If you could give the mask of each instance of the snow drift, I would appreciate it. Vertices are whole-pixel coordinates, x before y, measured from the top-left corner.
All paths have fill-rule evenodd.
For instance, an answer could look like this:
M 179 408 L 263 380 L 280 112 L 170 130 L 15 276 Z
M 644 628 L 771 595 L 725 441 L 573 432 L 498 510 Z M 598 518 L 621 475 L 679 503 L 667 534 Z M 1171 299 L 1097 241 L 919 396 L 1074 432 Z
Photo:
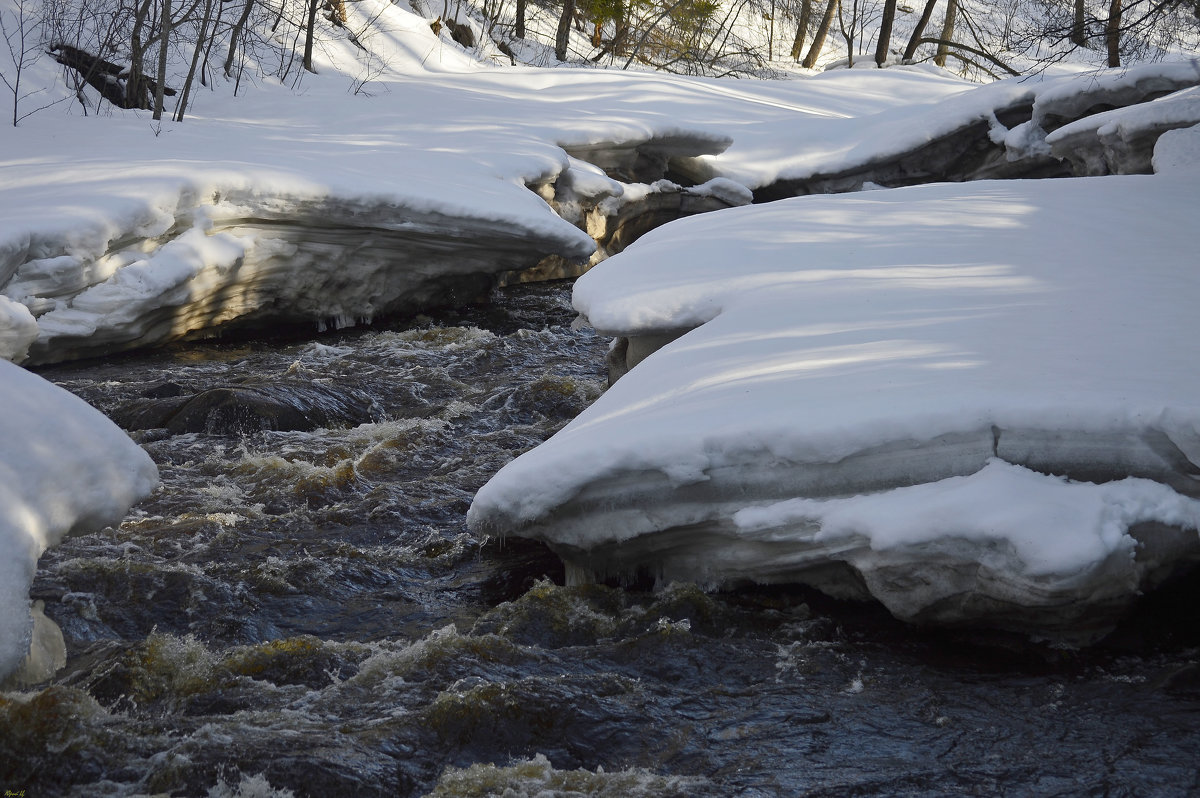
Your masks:
M 0 354 L 19 363 L 45 363 L 282 323 L 342 326 L 479 298 L 509 273 L 553 262 L 541 275 L 573 274 L 654 226 L 674 218 L 776 194 L 860 188 L 864 182 L 906 183 L 1062 168 L 1045 144 L 1046 130 L 1098 108 L 1135 103 L 1200 81 L 1200 68 L 1191 62 L 1156 64 L 1089 76 L 1005 81 L 981 88 L 929 67 L 832 71 L 801 80 L 725 81 L 599 70 L 492 67 L 437 39 L 426 21 L 390 3 L 372 1 L 346 7 L 363 51 L 339 34 L 319 48 L 317 74 L 303 74 L 300 97 L 270 85 L 245 87 L 233 98 L 221 80 L 193 98 L 188 122 L 150 124 L 131 110 L 118 119 L 66 119 L 58 106 L 0 130 L 5 174 L 0 203 Z M 60 81 L 46 57 L 26 72 L 27 85 Z
M 21 681 L 38 681 L 49 676 L 64 656 L 61 632 L 30 602 L 29 591 L 39 557 L 46 549 L 59 543 L 64 536 L 90 531 L 119 522 L 133 503 L 148 495 L 157 483 L 157 470 L 150 457 L 107 418 L 75 396 L 10 363 L 0 360 L 0 438 L 4 443 L 0 458 L 0 680 L 16 672 Z
M 741 582 L 806 582 L 837 596 L 880 599 L 896 616 L 916 621 L 973 622 L 1081 642 L 1102 634 L 1133 597 L 1200 553 L 1200 391 L 1189 342 L 1200 330 L 1193 309 L 1200 292 L 1192 232 L 1200 185 L 1182 174 L 930 186 L 791 200 L 725 211 L 657 230 L 578 280 L 575 305 L 597 329 L 655 350 L 555 438 L 506 466 L 478 494 L 468 518 L 478 532 L 544 539 L 582 579 L 644 572 L 717 586 Z

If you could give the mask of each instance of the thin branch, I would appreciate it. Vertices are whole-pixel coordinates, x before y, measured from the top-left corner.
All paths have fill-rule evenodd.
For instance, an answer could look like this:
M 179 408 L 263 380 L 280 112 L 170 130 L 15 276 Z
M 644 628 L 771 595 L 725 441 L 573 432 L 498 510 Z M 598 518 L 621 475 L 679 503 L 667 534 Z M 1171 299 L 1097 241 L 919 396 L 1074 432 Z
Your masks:
M 931 37 L 922 37 L 918 44 L 935 44 L 943 46 L 947 48 L 954 48 L 966 51 L 986 59 L 1002 69 L 1012 76 L 1020 76 L 1021 73 L 1006 64 L 996 57 L 986 52 L 973 47 L 956 42 L 939 38 Z

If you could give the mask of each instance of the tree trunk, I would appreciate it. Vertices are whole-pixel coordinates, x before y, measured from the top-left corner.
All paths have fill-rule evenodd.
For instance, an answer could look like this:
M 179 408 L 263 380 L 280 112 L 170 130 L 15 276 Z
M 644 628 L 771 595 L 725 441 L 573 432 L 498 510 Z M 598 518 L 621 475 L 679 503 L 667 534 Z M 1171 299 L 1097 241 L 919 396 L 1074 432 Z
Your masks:
M 1107 52 L 1107 65 L 1111 68 L 1120 66 L 1120 33 L 1123 9 L 1120 0 L 1110 0 L 1109 15 L 1105 25 L 1105 40 Z
M 171 0 L 162 0 L 162 15 L 159 33 L 160 37 L 160 44 L 156 85 L 154 91 L 153 120 L 160 120 L 162 116 L 170 33 L 171 33 Z
M 318 7 L 320 0 L 309 0 L 308 14 L 306 23 L 304 53 L 303 60 L 303 68 L 312 73 L 317 73 L 312 62 L 312 55 L 315 33 L 315 23 Z
M 802 64 L 804 68 L 813 69 L 821 51 L 839 5 L 839 0 L 829 0 L 821 21 L 816 32 L 811 46 Z
M 141 39 L 141 32 L 144 24 L 145 18 L 149 12 L 150 0 L 146 0 L 138 7 L 131 36 L 130 59 L 130 71 L 126 83 L 125 98 L 123 108 L 146 108 L 145 87 L 145 82 L 143 78 L 143 61 L 144 49 Z
M 514 34 L 517 38 L 524 39 L 526 34 L 525 24 L 526 10 L 527 0 L 517 0 L 516 5 L 516 18 Z
M 890 46 L 890 42 L 897 4 L 897 0 L 886 0 L 883 11 L 875 54 L 875 62 L 878 67 L 882 68 L 886 62 Z
M 946 60 L 949 50 L 946 42 L 953 41 L 954 32 L 958 6 L 958 0 L 948 0 L 943 28 L 940 38 L 942 42 L 938 46 L 937 52 L 934 61 L 937 66 L 941 67 L 945 67 Z
M 575 12 L 576 0 L 564 0 L 563 11 L 557 28 L 556 37 L 555 54 L 558 61 L 566 61 L 569 40 L 571 23 Z
M 797 62 L 800 60 L 803 50 L 804 43 L 807 36 L 807 30 L 811 22 L 812 10 L 812 0 L 802 0 L 800 10 L 800 15 L 790 54 L 793 60 Z
M 768 62 L 773 61 L 773 50 L 774 24 L 776 12 L 776 5 L 775 0 L 771 0 L 771 10 L 768 19 L 769 23 L 768 44 Z
M 843 14 L 844 6 L 840 4 L 839 5 L 837 14 L 840 28 L 847 47 L 847 63 L 849 68 L 853 68 L 854 64 L 855 46 L 855 29 L 858 23 L 859 10 L 858 5 L 860 0 L 853 0 L 851 12 L 851 23 L 848 29 L 846 25 Z
M 210 69 L 209 64 L 212 47 L 216 40 L 216 31 L 220 29 L 221 20 L 224 7 L 223 3 L 217 1 L 216 15 L 212 20 L 212 26 L 211 33 L 207 38 L 203 59 L 200 66 L 200 79 L 201 85 L 207 87 L 207 75 Z
M 189 69 L 174 116 L 175 121 L 182 121 L 190 95 L 192 83 L 200 61 L 200 54 L 205 48 L 205 44 L 209 29 L 213 7 L 213 0 L 206 0 L 200 29 L 193 53 Z
M 902 58 L 903 62 L 908 62 L 912 60 L 919 45 L 937 2 L 937 0 L 927 0 L 921 17 L 911 35 Z
M 1087 44 L 1086 25 L 1086 15 L 1085 0 L 1074 0 L 1074 10 L 1072 30 L 1070 39 L 1076 46 L 1085 47 Z
M 231 72 L 234 59 L 237 52 L 237 48 L 240 37 L 251 13 L 255 0 L 246 0 L 246 3 L 241 14 L 230 35 L 230 43 L 227 57 L 223 66 L 224 73 L 227 78 L 231 77 Z

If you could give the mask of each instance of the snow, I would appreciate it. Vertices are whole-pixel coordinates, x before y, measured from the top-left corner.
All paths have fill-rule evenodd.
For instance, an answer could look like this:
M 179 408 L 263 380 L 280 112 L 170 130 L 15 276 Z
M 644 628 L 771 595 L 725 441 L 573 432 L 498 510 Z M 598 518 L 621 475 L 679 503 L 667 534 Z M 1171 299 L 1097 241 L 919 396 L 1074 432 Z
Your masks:
M 24 358 L 30 346 L 37 338 L 38 332 L 37 322 L 26 306 L 0 295 L 0 360 L 18 361 Z
M 29 590 L 40 555 L 68 535 L 96 529 L 119 522 L 133 503 L 148 495 L 157 483 L 157 470 L 150 458 L 107 418 L 73 395 L 8 362 L 0 361 L 0 439 L 5 443 L 0 455 L 0 680 L 16 670 L 36 639 Z M 57 631 L 48 620 L 39 640 Z M 50 675 L 46 672 L 26 674 L 33 681 Z
M 1082 483 L 1041 474 L 994 459 L 974 474 L 847 499 L 794 499 L 735 512 L 732 520 L 744 534 L 808 525 L 818 530 L 812 539 L 830 544 L 855 536 L 867 537 L 872 551 L 888 551 L 966 539 L 983 547 L 994 544 L 1010 547 L 1018 562 L 1012 565 L 1034 577 L 1075 573 L 1081 563 L 1101 561 L 1118 552 L 1132 559 L 1137 545 L 1127 530 L 1136 523 L 1155 521 L 1194 530 L 1200 527 L 1200 501 L 1184 497 L 1154 481 L 1131 478 L 1102 484 Z
M 352 30 L 374 20 L 369 42 L 377 73 L 363 90 L 364 54 L 344 41 L 325 42 L 315 75 L 304 74 L 299 97 L 277 85 L 241 86 L 241 96 L 230 97 L 228 85 L 195 94 L 187 121 L 154 123 L 131 112 L 117 118 L 73 118 L 70 102 L 32 115 L 15 128 L 0 128 L 0 170 L 0 295 L 26 305 L 39 320 L 30 362 L 45 362 L 201 333 L 214 324 L 308 320 L 314 327 L 357 323 L 392 309 L 398 294 L 428 290 L 419 280 L 447 271 L 445 264 L 423 269 L 430 234 L 441 234 L 458 250 L 457 273 L 486 275 L 533 264 L 551 253 L 585 262 L 594 245 L 585 233 L 559 216 L 528 186 L 550 183 L 569 172 L 580 192 L 611 190 L 603 176 L 586 177 L 572 154 L 641 149 L 696 155 L 723 150 L 733 137 L 794 136 L 787 127 L 805 119 L 859 116 L 902 104 L 930 102 L 970 86 L 959 79 L 926 71 L 840 72 L 804 81 L 727 82 L 609 71 L 488 67 L 456 48 L 441 45 L 424 20 L 387 2 L 350 4 Z M 61 84 L 50 60 L 44 58 L 25 85 Z M 389 238 L 371 260 L 354 257 L 357 241 Z M 355 292 L 406 266 L 413 279 Z M 313 263 L 336 261 L 338 287 Z M 292 248 L 321 252 L 310 260 L 287 257 Z M 198 248 L 200 233 L 224 242 Z M 96 330 L 85 350 L 79 335 Z M 188 246 L 169 246 L 183 236 Z M 345 233 L 331 242 L 329 230 Z
M 810 577 L 830 591 L 852 589 L 810 570 L 832 559 L 855 568 L 869 590 L 904 617 L 972 612 L 948 598 L 975 590 L 1000 602 L 1068 603 L 1131 594 L 1167 561 L 1128 561 L 1146 522 L 1194 536 L 1199 393 L 1188 343 L 1196 336 L 1193 227 L 1197 130 L 1170 130 L 1158 141 L 1154 177 L 927 186 L 743 207 L 671 223 L 579 281 L 576 304 L 596 327 L 648 350 L 682 334 L 620 380 L 598 403 L 544 446 L 510 464 L 480 491 L 468 518 L 476 529 L 549 539 L 576 573 L 654 565 L 706 582 Z M 661 175 L 635 175 L 642 161 L 671 163 L 701 183 L 690 195 L 742 205 L 761 187 L 880 164 L 981 124 L 1010 158 L 1041 157 L 1068 134 L 1183 126 L 1195 98 L 1186 92 L 1047 136 L 1056 123 L 1087 108 L 1183 87 L 1200 79 L 1194 58 L 1095 73 L 1008 80 L 980 87 L 928 66 L 835 70 L 800 79 L 731 81 L 592 69 L 498 68 L 432 34 L 428 21 L 384 0 L 347 5 L 364 51 L 326 27 L 312 73 L 285 87 L 267 73 L 197 91 L 182 124 L 122 111 L 84 117 L 46 56 L 26 69 L 24 108 L 63 100 L 0 130 L 0 472 L 0 532 L 7 571 L 0 603 L 0 673 L 13 670 L 32 638 L 28 590 L 37 556 L 67 533 L 114 522 L 155 483 L 152 463 L 100 414 L 7 362 L 52 362 L 215 332 L 223 325 L 306 320 L 316 327 L 349 325 L 490 287 L 498 273 L 535 265 L 546 255 L 586 262 L 596 243 L 579 226 L 589 202 L 619 210 L 679 188 Z M 1029 535 L 1028 519 L 1069 519 L 1062 536 Z M 989 575 L 971 576 L 995 545 L 1010 553 Z M 939 587 L 904 593 L 892 570 Z M 922 572 L 923 551 L 954 542 Z M 1006 112 L 1027 106 L 1029 121 L 1008 125 Z M 1019 493 L 1027 515 L 1003 512 Z M 922 507 L 906 527 L 892 516 Z
M 367 322 L 385 313 L 405 312 L 446 292 L 472 295 L 497 273 L 533 266 L 549 254 L 584 263 L 595 245 L 575 224 L 582 216 L 567 188 L 583 199 L 609 193 L 611 205 L 638 201 L 638 183 L 651 184 L 663 175 L 614 184 L 591 164 L 632 160 L 639 153 L 673 157 L 692 172 L 709 196 L 741 203 L 751 189 L 891 158 L 983 119 L 1018 150 L 1044 150 L 1036 125 L 1010 133 L 994 120 L 996 110 L 1017 103 L 1069 104 L 1082 87 L 1104 94 L 1198 78 L 1194 62 L 1179 61 L 1095 74 L 1003 81 L 981 88 L 928 66 L 829 71 L 800 80 L 731 81 L 593 69 L 538 69 L 490 65 L 433 34 L 427 20 L 382 0 L 350 4 L 348 26 L 369 50 L 357 49 L 338 31 L 327 31 L 317 56 L 317 74 L 301 74 L 297 96 L 264 75 L 232 97 L 228 81 L 195 93 L 185 122 L 152 122 L 137 114 L 81 119 L 48 57 L 25 75 L 26 86 L 59 86 L 46 98 L 69 100 L 0 131 L 0 296 L 25 305 L 37 319 L 38 337 L 27 354 L 29 363 L 44 363 L 216 332 L 222 326 L 305 321 L 318 328 Z M 564 190 L 559 214 L 528 188 L 560 182 Z M 453 265 L 436 254 L 439 247 L 458 252 Z M 356 249 L 364 241 L 377 244 L 365 258 Z
M 1045 143 L 1054 154 L 1072 160 L 1078 172 L 1089 174 L 1134 173 L 1152 171 L 1154 146 L 1163 133 L 1200 124 L 1200 86 L 1191 86 L 1145 103 L 1095 114 L 1065 125 L 1046 136 Z M 1179 167 L 1165 166 L 1154 171 L 1178 171 Z
M 855 116 L 817 118 L 787 122 L 764 121 L 765 127 L 781 126 L 776 130 L 764 130 L 755 136 L 736 140 L 727 152 L 702 159 L 714 173 L 756 188 L 781 180 L 799 180 L 846 171 L 912 152 L 977 122 L 989 122 L 993 141 L 1004 144 L 1011 160 L 1046 151 L 1047 130 L 1054 116 L 1070 117 L 1096 105 L 1130 102 L 1133 96 L 1156 89 L 1169 90 L 1200 80 L 1200 67 L 1195 59 L 1135 66 L 1127 69 L 1049 77 L 1041 75 L 1013 78 L 953 93 L 934 102 L 906 104 L 880 109 L 866 120 Z M 996 119 L 997 112 L 1028 104 L 1032 118 L 1010 130 Z M 869 81 L 878 71 L 852 72 Z M 1136 111 L 1130 118 L 1140 118 L 1146 111 Z
M 1187 128 L 1167 131 L 1156 142 L 1153 159 L 1154 171 L 1181 174 L 1190 171 L 1193 175 L 1200 174 L 1200 123 Z
M 1047 143 L 1053 145 L 1056 141 L 1083 130 L 1093 131 L 1102 136 L 1120 135 L 1125 138 L 1131 138 L 1137 132 L 1148 128 L 1185 127 L 1200 123 L 1200 85 L 1174 92 L 1145 104 L 1106 111 L 1086 117 L 1056 130 L 1047 136 Z
M 1036 605 L 1053 584 L 1053 602 L 1085 602 L 1104 585 L 1121 584 L 1130 599 L 1155 563 L 1128 564 L 1118 575 L 1111 559 L 1134 549 L 1130 527 L 1149 521 L 1187 530 L 1182 545 L 1196 547 L 1194 497 L 1200 496 L 1200 389 L 1188 342 L 1200 331 L 1192 308 L 1200 291 L 1192 230 L 1200 185 L 1182 174 L 1040 181 L 985 181 L 804 198 L 724 211 L 660 227 L 578 280 L 575 306 L 603 333 L 635 337 L 689 331 L 644 360 L 553 439 L 504 467 L 478 494 L 468 518 L 478 531 L 543 538 L 584 571 L 658 566 L 666 576 L 723 584 L 737 579 L 823 581 L 803 575 L 820 543 L 825 560 L 851 563 L 869 584 L 874 569 L 893 568 L 898 560 L 867 557 L 863 551 L 904 545 L 905 563 L 936 562 L 921 543 L 954 539 L 955 578 L 927 577 L 950 587 L 924 596 L 875 583 L 871 591 L 902 617 L 917 617 L 958 590 L 963 563 L 979 563 L 998 539 L 1016 553 L 998 586 L 974 584 L 967 589 Z M 886 521 L 917 504 L 945 516 L 940 523 Z M 1012 470 L 1018 467 L 1100 485 L 1094 489 Z M 1022 512 L 996 514 L 1019 493 Z M 848 529 L 866 540 L 844 551 Z M 693 530 L 688 546 L 678 543 L 682 529 Z

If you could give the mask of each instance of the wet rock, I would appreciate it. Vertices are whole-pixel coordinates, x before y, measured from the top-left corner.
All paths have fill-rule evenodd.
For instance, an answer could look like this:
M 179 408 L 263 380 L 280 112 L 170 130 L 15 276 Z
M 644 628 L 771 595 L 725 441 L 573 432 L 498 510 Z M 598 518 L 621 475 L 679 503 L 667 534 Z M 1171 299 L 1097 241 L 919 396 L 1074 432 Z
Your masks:
M 563 148 L 573 157 L 598 167 L 611 178 L 627 183 L 647 183 L 668 177 L 670 171 L 682 161 L 703 155 L 716 155 L 725 151 L 733 141 L 729 137 L 692 133 L 650 138 L 642 141 L 604 142 L 567 146 Z
M 512 389 L 495 397 L 486 407 L 502 414 L 504 418 L 512 423 L 530 423 L 540 419 L 557 419 L 566 421 L 576 416 L 600 394 L 600 386 L 595 383 L 561 375 L 543 373 L 534 379 L 515 385 Z
M 702 777 L 662 776 L 643 769 L 632 769 L 613 771 L 601 768 L 595 771 L 583 769 L 557 770 L 544 755 L 539 754 L 531 759 L 516 762 L 504 768 L 491 763 L 476 763 L 465 769 L 447 768 L 429 798 L 454 798 L 502 794 L 506 796 L 577 795 L 611 796 L 622 795 L 652 795 L 661 798 L 691 798 L 712 793 L 714 788 Z
M 1005 145 L 994 140 L 999 124 L 989 119 L 966 119 L 958 128 L 908 151 L 878 158 L 843 169 L 818 173 L 801 178 L 780 180 L 754 191 L 755 202 L 769 202 L 794 196 L 858 191 L 870 186 L 883 187 L 910 186 L 933 182 L 959 182 L 984 179 L 1070 177 L 1070 169 L 1047 152 L 1030 152 L 1014 160 Z M 997 114 L 1005 117 L 1009 111 L 1019 118 L 1022 105 L 997 109 Z
M 15 785 L 17 794 L 27 789 L 32 794 L 60 794 L 64 785 L 100 778 L 105 771 L 101 760 L 105 751 L 122 749 L 122 741 L 103 732 L 107 712 L 91 697 L 77 688 L 54 685 L 33 694 L 11 693 L 0 695 L 0 720 L 5 731 L 0 737 L 0 777 L 8 784 Z
M 698 186 L 659 177 L 648 183 L 634 182 L 624 183 L 613 179 L 594 164 L 573 161 L 571 167 L 553 183 L 537 187 L 538 192 L 560 216 L 586 232 L 596 243 L 596 251 L 584 262 L 551 255 L 533 268 L 504 276 L 501 281 L 505 284 L 577 277 L 593 265 L 622 251 L 647 232 L 668 223 L 688 216 L 745 205 L 753 201 L 754 195 L 743 186 L 725 178 L 712 178 Z
M 374 400 L 353 391 L 319 383 L 284 382 L 268 384 L 223 386 L 193 391 L 173 383 L 165 383 L 146 392 L 143 398 L 126 403 L 114 411 L 113 419 L 126 430 L 166 429 L 175 434 L 194 432 L 219 435 L 244 434 L 266 430 L 309 430 L 339 425 L 355 425 L 378 420 L 382 414 Z
M 562 562 L 544 543 L 519 538 L 489 540 L 481 548 L 489 565 L 488 572 L 480 581 L 480 596 L 486 604 L 493 605 L 519 598 L 540 580 L 548 579 L 561 585 L 565 578 Z
M 442 692 L 422 713 L 421 723 L 443 743 L 458 752 L 454 760 L 486 761 L 543 752 L 553 761 L 567 767 L 579 767 L 586 763 L 639 763 L 649 756 L 645 741 L 657 738 L 655 723 L 640 711 L 642 687 L 634 680 L 606 673 L 593 675 L 537 676 L 512 681 L 492 682 L 477 679 L 465 680 Z
M 357 672 L 357 662 L 366 656 L 365 650 L 358 655 L 347 659 L 345 647 L 327 644 L 310 634 L 296 637 L 269 641 L 262 644 L 235 649 L 222 660 L 222 667 L 237 674 L 278 685 L 303 685 L 315 689 L 349 677 Z

